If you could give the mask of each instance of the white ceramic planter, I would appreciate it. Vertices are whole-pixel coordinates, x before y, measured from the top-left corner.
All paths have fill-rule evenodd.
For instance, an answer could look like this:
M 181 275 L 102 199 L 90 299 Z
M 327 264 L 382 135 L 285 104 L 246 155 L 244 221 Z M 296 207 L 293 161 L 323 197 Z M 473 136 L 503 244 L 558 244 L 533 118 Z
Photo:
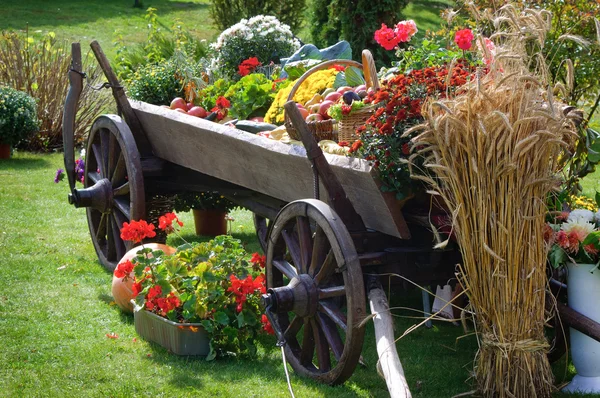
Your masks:
M 600 393 L 600 343 L 578 331 L 571 328 L 570 333 L 571 357 L 577 373 L 569 385 L 563 388 L 562 392 L 593 393 Z M 568 288 L 568 301 L 569 307 L 600 323 L 600 270 L 590 271 L 597 266 L 593 264 L 569 264 L 567 284 Z

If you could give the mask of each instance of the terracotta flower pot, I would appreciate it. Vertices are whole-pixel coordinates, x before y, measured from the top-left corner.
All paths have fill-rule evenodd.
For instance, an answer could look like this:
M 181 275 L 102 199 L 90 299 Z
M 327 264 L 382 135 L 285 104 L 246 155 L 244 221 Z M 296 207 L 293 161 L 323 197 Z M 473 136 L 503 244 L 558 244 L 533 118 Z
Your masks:
M 227 233 L 227 227 L 226 212 L 218 210 L 205 210 L 193 209 L 193 214 L 194 216 L 196 235 L 213 236 L 223 235 Z
M 113 275 L 112 286 L 111 290 L 115 303 L 124 311 L 129 313 L 133 312 L 133 306 L 130 301 L 134 298 L 132 288 L 134 280 L 134 275 L 132 271 L 128 278 L 119 278 Z M 175 253 L 176 249 L 167 245 L 155 243 L 149 243 L 144 245 L 145 248 L 149 248 L 153 250 L 162 250 L 167 256 Z M 142 246 L 136 246 L 126 253 L 119 262 L 120 263 L 133 259 L 139 250 L 143 248 Z
M 11 146 L 7 144 L 0 143 L 0 159 L 9 159 L 11 154 Z

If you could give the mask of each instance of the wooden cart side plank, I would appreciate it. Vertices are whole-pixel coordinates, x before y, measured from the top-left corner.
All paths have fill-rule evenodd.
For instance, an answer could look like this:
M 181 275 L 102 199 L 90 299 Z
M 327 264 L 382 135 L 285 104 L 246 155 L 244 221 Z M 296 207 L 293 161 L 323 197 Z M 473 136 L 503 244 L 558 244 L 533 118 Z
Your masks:
M 229 127 L 142 102 L 131 101 L 132 106 L 137 115 L 156 156 L 165 160 L 244 187 L 287 202 L 313 197 L 313 174 L 304 147 L 285 144 Z M 348 157 L 325 154 L 326 158 L 332 167 L 334 173 L 344 188 L 348 197 L 367 227 L 393 236 L 400 237 L 391 213 L 371 175 L 371 166 L 364 160 Z M 328 201 L 327 195 L 323 195 L 322 200 Z M 322 193 L 326 192 L 323 186 Z

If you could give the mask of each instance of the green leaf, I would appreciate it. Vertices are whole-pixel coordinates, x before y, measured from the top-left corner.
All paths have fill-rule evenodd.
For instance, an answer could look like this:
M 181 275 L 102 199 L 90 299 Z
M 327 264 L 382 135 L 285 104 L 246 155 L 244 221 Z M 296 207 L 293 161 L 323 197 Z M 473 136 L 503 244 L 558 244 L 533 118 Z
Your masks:
M 238 334 L 238 329 L 235 328 L 230 326 L 228 326 L 223 329 L 223 334 L 227 336 L 231 341 L 234 341 L 236 338 Z
M 258 321 L 257 318 L 256 314 L 251 311 L 245 309 L 240 313 L 243 314 L 244 323 L 248 325 L 252 326 L 256 325 Z
M 356 87 L 360 85 L 365 84 L 365 80 L 364 78 L 361 70 L 353 66 L 351 66 L 346 68 L 345 73 L 345 77 L 348 84 L 347 85 L 352 87 Z
M 567 256 L 564 250 L 558 246 L 554 245 L 550 251 L 549 256 L 549 260 L 552 265 L 554 268 L 558 268 L 563 265 L 566 261 L 567 260 Z
M 213 333 L 214 329 L 213 323 L 209 320 L 203 320 L 200 322 L 204 328 L 209 334 Z
M 600 207 L 600 192 L 596 191 L 595 196 L 595 200 L 598 207 L 599 209 Z
M 213 339 L 211 339 L 209 343 L 209 353 L 206 358 L 206 361 L 211 361 L 215 359 L 216 357 L 216 351 L 214 350 L 213 343 Z
M 600 162 L 600 133 L 595 130 L 588 127 L 586 137 L 586 144 L 588 153 L 587 156 L 589 162 L 595 164 Z
M 243 312 L 241 312 L 236 316 L 238 323 L 238 327 L 241 328 L 246 325 Z
M 223 311 L 219 311 L 214 313 L 214 320 L 219 323 L 223 325 L 228 325 L 229 323 L 229 318 L 226 313 L 222 312 Z
M 346 77 L 344 72 L 339 72 L 336 76 L 333 86 L 334 89 L 337 89 L 344 86 L 348 86 L 348 84 L 346 80 Z
M 585 245 L 593 244 L 596 248 L 599 246 L 600 238 L 600 231 L 594 231 L 590 233 L 589 233 L 582 243 L 585 247 Z

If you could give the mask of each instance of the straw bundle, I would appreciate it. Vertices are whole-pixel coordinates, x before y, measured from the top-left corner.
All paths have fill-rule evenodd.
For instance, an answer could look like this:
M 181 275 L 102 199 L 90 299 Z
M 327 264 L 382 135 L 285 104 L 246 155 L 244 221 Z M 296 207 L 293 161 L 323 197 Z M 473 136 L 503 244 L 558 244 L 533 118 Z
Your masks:
M 549 397 L 553 388 L 553 377 L 546 355 L 549 347 L 544 336 L 544 295 L 546 284 L 546 252 L 542 234 L 546 209 L 545 198 L 557 182 L 554 176 L 562 167 L 560 160 L 576 136 L 573 123 L 553 100 L 551 89 L 547 89 L 546 72 L 543 60 L 538 55 L 533 64 L 526 54 L 525 47 L 533 34 L 537 40 L 543 39 L 547 21 L 543 14 L 528 10 L 520 12 L 509 6 L 500 10 L 501 14 L 496 20 L 505 30 L 493 36 L 498 42 L 496 58 L 487 76 L 482 74 L 453 99 L 430 103 L 422 109 L 427 123 L 412 130 L 423 130 L 413 141 L 416 151 L 410 159 L 420 156 L 425 159 L 424 170 L 412 170 L 413 176 L 430 184 L 432 194 L 441 195 L 453 215 L 453 228 L 463 256 L 459 277 L 469 296 L 475 314 L 480 347 L 475 363 L 475 376 L 479 391 L 487 397 Z

